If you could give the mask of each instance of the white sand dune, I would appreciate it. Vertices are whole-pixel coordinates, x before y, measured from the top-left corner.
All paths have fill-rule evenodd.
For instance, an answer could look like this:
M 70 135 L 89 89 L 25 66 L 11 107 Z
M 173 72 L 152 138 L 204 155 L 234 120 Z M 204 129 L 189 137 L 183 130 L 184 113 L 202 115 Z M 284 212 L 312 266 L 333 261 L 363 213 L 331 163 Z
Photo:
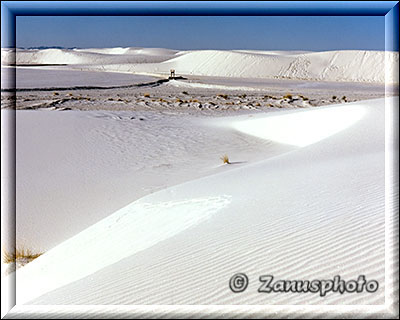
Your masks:
M 149 76 L 109 72 L 97 72 L 74 70 L 70 70 L 60 67 L 43 67 L 39 68 L 23 67 L 18 67 L 16 70 L 16 83 L 13 82 L 14 75 L 8 71 L 9 67 L 2 67 L 1 74 L 2 78 L 1 85 L 2 89 L 14 88 L 15 84 L 17 88 L 58 88 L 63 87 L 68 88 L 75 87 L 90 86 L 109 87 L 110 83 L 114 86 L 121 86 L 154 81 L 154 78 Z
M 46 304 L 266 304 L 385 304 L 385 290 L 394 289 L 385 277 L 385 114 L 398 105 L 398 97 L 354 103 L 314 109 L 288 111 L 257 116 L 251 115 L 217 120 L 207 125 L 236 130 L 280 143 L 297 145 L 291 152 L 283 151 L 274 157 L 254 163 L 242 165 L 232 169 L 161 190 L 137 200 L 50 250 L 40 257 L 17 271 L 17 303 Z M 310 293 L 258 293 L 258 276 L 271 273 L 278 279 L 332 279 L 336 274 L 347 280 L 357 279 L 360 274 L 380 282 L 376 293 L 330 293 L 325 297 Z M 248 290 L 236 295 L 230 291 L 228 285 L 229 278 L 236 272 L 246 272 L 250 279 Z M 285 140 L 263 129 L 273 121 L 278 121 Z M 393 220 L 386 221 L 390 225 L 398 222 L 394 214 L 399 208 L 394 203 Z M 327 124 L 327 116 L 331 121 L 330 126 L 321 132 L 321 123 Z M 344 126 L 342 122 L 348 110 L 351 115 Z M 304 131 L 311 132 L 319 139 L 311 139 Z M 390 238 L 392 228 L 388 228 L 386 236 Z
M 227 152 L 233 161 L 241 161 L 252 162 L 271 157 L 294 148 L 255 138 L 226 128 L 204 125 L 212 119 L 206 117 L 202 122 L 195 116 L 186 116 L 172 111 L 168 113 L 122 111 L 118 112 L 98 111 L 79 111 L 57 112 L 45 110 L 18 111 L 16 116 L 17 190 L 17 242 L 22 246 L 27 246 L 38 251 L 47 251 L 81 231 L 135 200 L 148 194 L 186 181 L 232 169 L 245 163 L 229 167 L 221 165 L 220 156 Z M 2 110 L 2 116 L 6 117 L 8 110 Z
M 280 113 L 275 116 L 271 116 L 265 119 L 263 118 L 236 122 L 232 125 L 240 131 L 259 137 L 281 143 L 304 147 L 324 139 L 347 128 L 360 119 L 365 113 L 365 109 L 357 105 L 352 105 L 344 108 L 340 111 L 335 108 L 324 108 L 316 110 L 311 113 L 303 113 L 293 112 Z M 296 134 L 288 134 L 287 129 L 290 127 L 296 128 Z
M 140 63 L 159 62 L 164 61 L 177 53 L 177 51 L 165 49 L 138 48 L 105 48 L 103 49 L 37 49 L 23 50 L 17 49 L 16 54 L 16 60 L 17 64 L 25 64 L 29 65 L 40 64 L 65 64 L 69 65 L 80 64 L 101 65 L 112 64 L 127 64 Z M 12 56 L 9 50 L 2 49 L 2 64 L 13 63 Z
M 237 50 L 226 51 L 220 50 L 203 50 L 181 51 L 151 48 L 112 48 L 108 49 L 71 49 L 17 50 L 16 59 L 18 64 L 53 64 L 88 65 L 87 68 L 120 72 L 137 73 L 142 73 L 154 75 L 168 75 L 170 69 L 175 69 L 178 74 L 185 75 L 227 77 L 324 81 L 380 83 L 399 83 L 398 74 L 393 68 L 399 63 L 399 52 L 354 50 L 342 51 L 312 52 L 294 52 Z M 11 56 L 8 51 L 2 49 L 2 64 L 12 63 Z
M 87 52 L 92 53 L 113 54 L 117 54 L 138 55 L 161 56 L 166 56 L 166 57 L 175 55 L 180 52 L 178 50 L 174 50 L 161 48 L 144 48 L 124 47 L 126 48 L 119 47 L 114 48 L 102 48 L 80 49 L 74 49 L 74 51 L 83 53 Z
M 235 52 L 246 53 L 254 54 L 267 55 L 295 55 L 307 53 L 312 52 L 310 51 L 271 51 L 253 50 L 231 50 Z
M 158 66 L 159 70 L 168 71 L 169 68 L 173 68 L 184 74 L 233 77 L 289 79 L 307 80 L 330 81 L 385 82 L 385 74 L 382 68 L 385 64 L 385 54 L 390 64 L 398 60 L 398 53 L 371 51 L 338 51 L 285 55 L 280 54 L 264 55 L 236 52 L 210 50 L 208 51 L 195 51 L 169 60 Z M 388 79 L 388 82 L 398 82 L 398 79 Z

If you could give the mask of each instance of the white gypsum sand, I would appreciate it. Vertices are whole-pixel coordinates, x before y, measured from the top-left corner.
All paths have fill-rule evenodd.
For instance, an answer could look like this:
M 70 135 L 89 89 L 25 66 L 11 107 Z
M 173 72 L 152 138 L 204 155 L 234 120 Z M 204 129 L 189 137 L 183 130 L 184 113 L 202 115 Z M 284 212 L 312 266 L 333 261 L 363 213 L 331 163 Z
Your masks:
M 264 304 L 266 297 L 257 293 L 258 283 L 253 281 L 247 291 L 236 296 L 228 288 L 228 279 L 236 272 L 246 272 L 252 280 L 267 272 L 280 279 L 329 279 L 338 274 L 344 279 L 356 279 L 360 274 L 379 282 L 379 290 L 373 294 L 365 292 L 356 295 L 331 293 L 322 298 L 318 294 L 268 293 L 268 304 L 380 304 L 384 302 L 385 278 L 384 274 L 385 244 L 385 110 L 390 111 L 398 102 L 398 97 L 364 102 L 312 109 L 256 116 L 247 115 L 219 120 L 214 125 L 235 131 L 239 124 L 254 121 L 254 126 L 238 128 L 252 135 L 260 135 L 252 130 L 257 127 L 261 128 L 275 116 L 289 137 L 297 137 L 306 129 L 318 133 L 319 121 L 325 122 L 323 110 L 329 113 L 338 129 L 324 134 L 319 141 L 303 140 L 301 146 L 272 158 L 241 166 L 159 191 L 135 201 L 52 249 L 17 271 L 17 303 L 48 304 Z M 357 115 L 345 127 L 341 123 L 341 116 L 350 107 Z M 301 121 L 294 127 L 293 116 L 305 120 L 308 114 L 316 123 L 305 128 Z M 261 136 L 265 138 L 279 140 L 272 136 Z
M 35 111 L 17 111 L 16 117 L 17 189 L 17 241 L 24 246 L 28 245 L 43 251 L 51 248 L 136 199 L 153 192 L 185 181 L 231 169 L 223 165 L 219 158 L 224 153 L 231 155 L 231 160 L 238 162 L 235 166 L 239 166 L 276 155 L 293 147 L 280 145 L 223 128 L 204 126 L 202 117 L 174 114 L 167 115 L 153 112 L 126 112 L 84 111 L 55 112 L 39 110 Z
M 152 48 L 107 48 L 102 49 L 57 49 L 29 50 L 17 49 L 14 56 L 12 50 L 2 49 L 2 65 L 9 67 L 16 64 L 16 84 L 18 91 L 16 98 L 16 109 L 36 109 L 43 108 L 93 110 L 157 110 L 176 109 L 192 111 L 254 109 L 321 106 L 329 104 L 369 99 L 398 94 L 398 75 L 394 68 L 398 60 L 398 52 L 360 51 L 299 52 L 232 50 L 201 50 L 181 51 Z M 14 107 L 14 97 L 7 92 L 14 85 L 12 69 L 5 67 L 2 71 L 2 108 Z M 171 68 L 181 78 L 168 82 L 164 82 Z M 284 99 L 289 94 L 294 98 Z
M 399 83 L 398 74 L 393 69 L 399 60 L 398 52 L 382 51 L 350 50 L 318 52 L 297 52 L 225 50 L 201 50 L 181 51 L 152 48 L 113 48 L 111 49 L 63 49 L 27 50 L 17 49 L 15 56 L 10 54 L 10 50 L 2 49 L 2 64 L 32 65 L 51 64 L 60 64 L 75 65 L 78 69 L 86 66 L 93 70 L 101 70 L 158 75 L 168 75 L 171 68 L 183 75 L 200 75 L 225 77 L 308 80 L 381 83 Z
M 2 82 L 2 118 L 8 118 L 16 106 L 17 244 L 46 253 L 17 270 L 17 304 L 265 304 L 266 298 L 269 304 L 379 304 L 386 302 L 385 289 L 390 290 L 385 275 L 385 231 L 385 222 L 392 226 L 397 220 L 385 220 L 385 127 L 385 113 L 398 102 L 398 77 L 394 67 L 398 61 L 398 52 L 359 51 L 298 52 L 236 50 L 200 50 L 182 51 L 153 48 L 105 48 L 101 49 L 69 49 L 17 50 L 16 61 L 9 50 L 2 49 L 2 65 L 6 65 L 6 81 Z M 272 274 L 278 279 L 332 279 L 336 274 L 347 280 L 355 280 L 361 274 L 380 283 L 376 293 L 345 294 L 333 293 L 323 298 L 316 294 L 259 294 L 257 278 L 264 274 Z M 236 272 L 246 272 L 250 279 L 249 288 L 238 296 L 229 290 L 228 279 Z M 12 95 L 13 67 L 16 63 L 17 95 Z M 172 68 L 183 78 L 165 81 Z M 231 164 L 223 164 L 220 157 L 228 155 Z
M 64 67 L 18 67 L 16 70 L 16 88 L 40 88 L 63 87 L 96 86 L 103 87 L 110 86 L 110 82 L 114 86 L 120 86 L 129 85 L 137 83 L 148 82 L 152 81 L 155 78 L 141 75 L 130 75 L 122 73 L 104 72 L 95 72 L 75 70 L 70 70 Z M 14 85 L 11 80 L 7 78 L 9 75 L 8 69 L 11 67 L 2 67 L 2 88 L 12 88 Z

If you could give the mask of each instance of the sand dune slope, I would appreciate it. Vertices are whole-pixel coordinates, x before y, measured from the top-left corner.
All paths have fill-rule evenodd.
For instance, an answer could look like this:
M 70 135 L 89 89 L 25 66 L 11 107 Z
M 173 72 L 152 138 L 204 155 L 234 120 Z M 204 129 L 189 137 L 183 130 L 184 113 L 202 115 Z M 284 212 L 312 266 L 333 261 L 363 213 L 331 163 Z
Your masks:
M 325 304 L 383 304 L 385 300 L 385 211 L 385 112 L 398 103 L 398 98 L 376 100 L 316 109 L 300 110 L 251 118 L 247 116 L 222 120 L 218 125 L 237 128 L 238 124 L 254 120 L 253 127 L 263 127 L 274 116 L 286 131 L 288 137 L 301 137 L 301 148 L 267 160 L 189 182 L 154 193 L 134 202 L 46 253 L 17 272 L 17 303 L 50 304 Z M 265 274 L 274 275 L 276 279 L 332 279 L 336 274 L 347 280 L 357 279 L 360 274 L 380 282 L 376 293 L 330 293 L 324 298 L 314 293 L 279 293 L 261 294 L 257 292 L 259 286 L 258 277 Z M 302 134 L 305 130 L 312 131 L 318 136 L 318 121 L 326 121 L 323 114 L 314 114 L 320 110 L 328 110 L 329 117 L 338 127 L 325 133 L 319 139 L 312 141 Z M 251 282 L 245 292 L 235 295 L 228 287 L 229 278 L 236 272 L 246 272 Z M 353 108 L 354 117 L 344 127 L 340 123 L 340 119 L 346 117 L 347 108 Z M 295 114 L 300 119 L 309 115 L 315 121 L 305 125 L 301 120 L 296 127 L 292 119 Z M 276 137 L 265 134 L 262 138 L 274 140 Z M 240 130 L 246 132 L 248 127 L 241 125 Z M 389 219 L 388 224 L 398 223 Z
M 175 55 L 179 51 L 166 49 L 146 48 L 100 48 L 98 49 L 44 49 L 38 50 L 34 49 L 28 50 L 17 50 L 16 55 L 16 63 L 19 64 L 29 65 L 40 64 L 65 64 L 69 65 L 80 64 L 103 65 L 112 64 L 127 64 L 138 63 L 161 62 Z M 2 63 L 5 64 L 13 63 L 13 57 L 10 53 L 10 51 L 2 49 Z
M 398 64 L 399 58 L 398 52 L 371 51 L 359 50 L 316 52 L 296 52 L 233 50 L 204 50 L 182 51 L 152 48 L 106 48 L 104 49 L 56 49 L 34 50 L 17 50 L 16 59 L 18 64 L 51 64 L 90 65 L 90 69 L 96 69 L 112 71 L 168 75 L 170 69 L 175 69 L 178 74 L 189 75 L 248 78 L 289 79 L 321 81 L 361 82 L 374 83 L 398 83 L 398 74 L 393 68 Z M 7 50 L 2 50 L 2 64 L 12 63 L 12 57 Z
M 154 67 L 164 71 L 173 68 L 184 74 L 228 77 L 262 78 L 291 79 L 325 81 L 342 81 L 375 82 L 381 83 L 385 82 L 385 74 L 384 69 L 386 56 L 388 66 L 398 60 L 398 53 L 371 51 L 337 51 L 306 53 L 289 55 L 272 53 L 263 55 L 246 52 L 216 51 L 210 50 L 208 51 L 194 51 L 166 61 Z M 398 79 L 388 79 L 389 82 L 398 82 Z M 140 70 L 145 71 L 145 66 L 140 66 Z

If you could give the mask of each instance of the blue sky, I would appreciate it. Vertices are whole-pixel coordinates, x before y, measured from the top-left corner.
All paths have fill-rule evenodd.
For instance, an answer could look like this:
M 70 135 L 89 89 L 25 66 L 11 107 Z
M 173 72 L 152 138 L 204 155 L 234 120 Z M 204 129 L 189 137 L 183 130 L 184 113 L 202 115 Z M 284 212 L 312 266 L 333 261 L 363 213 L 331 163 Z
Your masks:
M 250 49 L 273 50 L 347 50 L 351 49 L 384 50 L 384 31 L 385 23 L 383 16 L 328 16 L 323 17 L 315 16 L 294 17 L 264 16 L 191 16 L 91 16 L 18 16 L 16 25 L 17 47 L 47 46 L 79 47 L 83 48 L 94 47 L 157 47 L 177 49 Z

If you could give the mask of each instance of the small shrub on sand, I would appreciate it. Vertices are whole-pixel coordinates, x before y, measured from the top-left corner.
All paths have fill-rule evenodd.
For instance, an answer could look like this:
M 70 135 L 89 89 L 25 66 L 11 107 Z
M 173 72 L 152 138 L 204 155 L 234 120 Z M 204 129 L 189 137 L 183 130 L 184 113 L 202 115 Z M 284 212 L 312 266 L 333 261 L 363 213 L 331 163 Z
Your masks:
M 229 158 L 226 154 L 221 157 L 220 158 L 223 162 L 225 164 L 230 164 Z
M 58 96 L 60 94 L 57 92 L 53 92 L 54 97 L 55 96 Z
M 332 100 L 336 100 L 337 98 L 337 96 L 332 96 Z
M 220 98 L 228 99 L 228 95 L 224 94 L 218 94 L 217 97 L 222 97 Z
M 28 262 L 29 262 L 37 258 L 43 254 L 42 252 L 38 253 L 34 253 L 31 249 L 22 248 L 18 248 L 10 252 L 6 251 L 3 251 L 3 259 L 4 263 L 14 263 L 18 260 L 24 260 Z
M 183 90 L 182 94 L 188 95 L 188 92 L 184 91 Z
M 343 95 L 342 100 L 347 101 L 347 97 L 345 95 L 344 97 Z
M 286 95 L 282 97 L 285 99 L 290 99 L 291 100 L 293 98 L 291 94 L 286 94 Z
M 276 97 L 270 95 L 266 95 L 265 94 L 264 99 L 276 99 Z
M 145 93 L 143 96 L 147 98 L 151 97 L 150 96 L 150 94 L 149 93 Z

